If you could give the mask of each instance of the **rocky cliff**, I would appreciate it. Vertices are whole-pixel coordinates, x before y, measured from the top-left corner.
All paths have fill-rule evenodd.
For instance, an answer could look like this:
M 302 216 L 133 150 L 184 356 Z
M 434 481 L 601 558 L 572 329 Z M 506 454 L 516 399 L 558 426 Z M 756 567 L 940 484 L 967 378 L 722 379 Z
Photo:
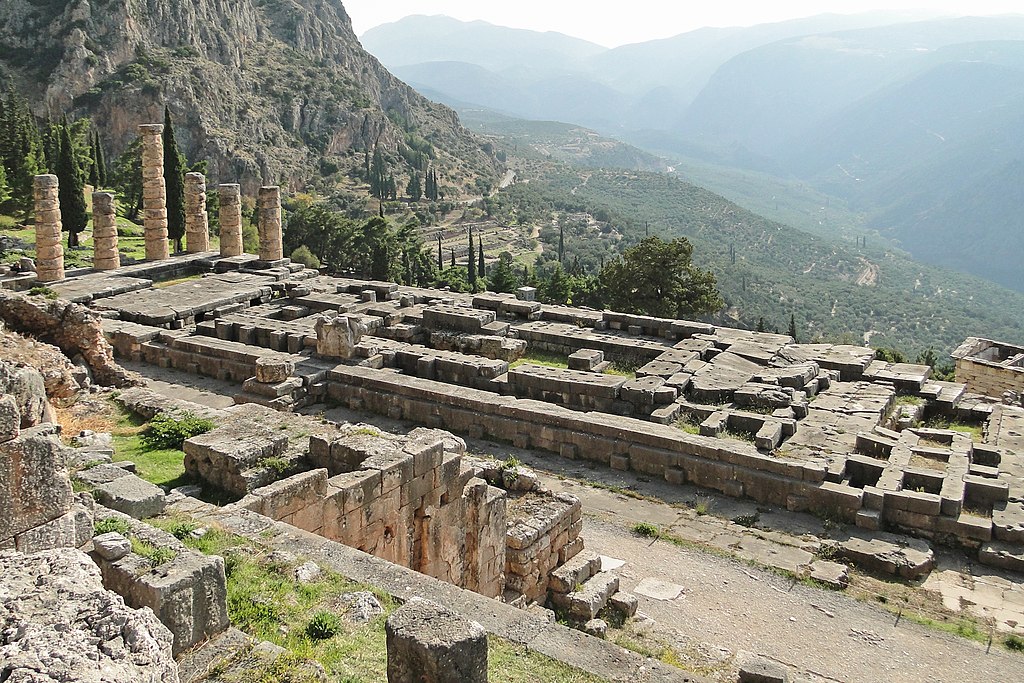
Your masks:
M 0 68 L 29 99 L 39 117 L 90 116 L 100 130 L 111 158 L 129 145 L 139 123 L 161 121 L 163 105 L 171 107 L 180 144 L 190 160 L 208 159 L 212 181 L 241 181 L 247 193 L 268 182 L 300 186 L 318 174 L 324 159 L 355 167 L 366 151 L 378 143 L 402 173 L 416 148 L 433 157 L 450 185 L 469 188 L 477 179 L 494 180 L 497 164 L 451 110 L 428 101 L 394 77 L 359 45 L 341 0 L 5 0 L 0 19 Z

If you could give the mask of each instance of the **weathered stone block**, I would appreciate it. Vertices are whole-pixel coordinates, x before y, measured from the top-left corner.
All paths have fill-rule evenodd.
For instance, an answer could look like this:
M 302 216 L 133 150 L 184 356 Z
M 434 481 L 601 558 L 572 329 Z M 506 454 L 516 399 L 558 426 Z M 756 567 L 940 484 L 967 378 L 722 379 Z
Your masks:
M 137 519 L 143 519 L 158 515 L 163 511 L 165 502 L 165 494 L 163 490 L 133 474 L 126 474 L 109 482 L 96 485 L 94 490 L 98 501 L 110 509 L 116 510 Z
M 487 683 L 487 634 L 481 626 L 434 602 L 413 598 L 389 617 L 386 623 L 386 635 L 388 659 L 388 682 L 393 683 Z

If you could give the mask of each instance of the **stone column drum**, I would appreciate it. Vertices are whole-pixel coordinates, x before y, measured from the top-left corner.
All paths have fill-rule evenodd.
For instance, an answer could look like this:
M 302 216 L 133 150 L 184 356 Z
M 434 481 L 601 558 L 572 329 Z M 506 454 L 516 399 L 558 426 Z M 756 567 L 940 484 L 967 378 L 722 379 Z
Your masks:
M 162 140 L 163 124 L 145 124 L 139 126 L 142 146 L 142 163 L 145 253 L 146 261 L 169 259 L 168 228 L 164 174 L 163 144 Z
M 113 193 L 104 192 L 94 192 L 92 196 L 93 202 L 93 232 L 94 250 L 93 267 L 97 270 L 112 270 L 120 267 L 120 257 L 118 249 L 118 237 L 116 223 L 116 213 Z
M 57 176 L 50 174 L 34 176 L 35 241 L 36 245 L 36 271 L 38 281 L 43 283 L 61 280 L 65 278 L 63 248 L 61 240 L 62 226 L 59 198 L 59 188 Z
M 240 184 L 222 184 L 218 186 L 220 238 L 220 257 L 235 257 L 243 254 L 241 203 Z
M 389 683 L 487 683 L 487 668 L 488 654 L 486 633 L 482 626 L 434 602 L 414 597 L 386 620 L 387 678 Z
M 260 187 L 258 198 L 258 204 L 259 218 L 258 222 L 259 238 L 259 260 L 268 262 L 283 259 L 282 216 L 280 194 L 280 187 Z
M 209 251 L 209 226 L 206 208 L 206 179 L 203 174 L 196 172 L 190 172 L 185 175 L 185 221 L 186 253 L 196 253 Z

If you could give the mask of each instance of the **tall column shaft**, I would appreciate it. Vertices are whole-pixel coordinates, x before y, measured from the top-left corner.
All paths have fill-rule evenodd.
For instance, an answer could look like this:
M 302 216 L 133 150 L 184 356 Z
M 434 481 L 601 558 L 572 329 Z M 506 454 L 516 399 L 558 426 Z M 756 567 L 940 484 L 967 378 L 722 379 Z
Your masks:
M 120 267 L 120 257 L 118 249 L 118 237 L 116 223 L 116 211 L 113 193 L 104 192 L 94 192 L 92 196 L 93 202 L 93 234 L 94 250 L 93 267 L 97 270 L 112 270 Z
M 166 203 L 166 190 L 164 178 L 164 166 L 162 133 L 163 124 L 145 124 L 139 126 L 142 148 L 143 205 L 144 215 L 145 251 L 146 260 L 163 260 L 169 258 L 168 227 Z
M 185 211 L 186 253 L 196 253 L 209 251 L 210 246 L 208 217 L 206 207 L 206 179 L 203 174 L 195 172 L 185 174 Z
M 259 188 L 258 205 L 259 218 L 258 222 L 259 242 L 259 260 L 264 261 L 274 261 L 283 259 L 282 217 L 280 193 L 279 186 Z
M 220 257 L 231 257 L 243 255 L 241 201 L 240 184 L 222 184 L 218 186 L 220 238 Z
M 36 256 L 36 271 L 38 281 L 44 283 L 62 280 L 65 276 L 64 263 L 64 255 L 61 237 L 62 225 L 59 198 L 59 188 L 57 176 L 49 174 L 35 176 L 33 185 L 34 197 Z

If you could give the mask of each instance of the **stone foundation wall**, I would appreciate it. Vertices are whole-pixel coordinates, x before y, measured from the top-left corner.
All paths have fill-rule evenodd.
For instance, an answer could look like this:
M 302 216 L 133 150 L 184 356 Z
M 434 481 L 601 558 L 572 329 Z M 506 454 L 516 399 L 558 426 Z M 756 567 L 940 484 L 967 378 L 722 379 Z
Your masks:
M 567 494 L 547 495 L 530 493 L 508 500 L 508 522 L 506 560 L 506 589 L 521 594 L 530 602 L 537 601 L 543 603 L 549 587 L 550 573 L 580 552 L 584 544 L 580 535 L 582 528 L 582 507 L 579 499 Z
M 505 549 L 505 493 L 476 478 L 474 469 L 462 465 L 462 443 L 433 430 L 417 429 L 401 442 L 367 433 L 328 439 L 314 436 L 310 441 L 310 461 L 322 467 L 293 476 L 249 493 L 237 505 L 423 573 L 491 597 L 500 596 L 504 587 Z
M 1006 392 L 1014 392 L 1018 394 L 1024 394 L 1024 368 L 1011 368 L 969 358 L 957 358 L 955 366 L 955 381 L 965 384 L 968 391 L 992 397 L 1000 397 Z

